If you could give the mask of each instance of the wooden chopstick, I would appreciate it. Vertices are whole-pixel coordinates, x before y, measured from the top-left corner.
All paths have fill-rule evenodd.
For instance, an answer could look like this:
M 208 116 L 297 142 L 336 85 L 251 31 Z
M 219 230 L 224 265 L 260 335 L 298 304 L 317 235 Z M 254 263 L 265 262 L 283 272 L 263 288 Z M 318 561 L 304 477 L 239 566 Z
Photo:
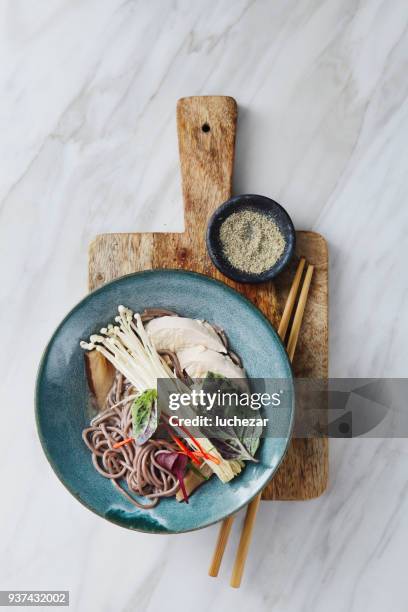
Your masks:
M 288 327 L 295 303 L 297 294 L 299 287 L 305 263 L 305 258 L 302 257 L 299 262 L 285 305 L 281 320 L 278 329 L 278 334 L 283 342 L 288 328 Z
M 309 290 L 314 269 L 313 265 L 308 265 L 304 281 L 293 321 L 287 345 L 287 350 L 290 361 L 292 361 L 294 356 L 295 350 L 297 343 L 301 326 Z
M 286 334 L 295 303 L 297 294 L 303 271 L 306 259 L 302 257 L 299 262 L 286 302 L 278 330 L 278 334 L 283 341 Z M 235 517 L 233 515 L 224 519 L 220 527 L 216 545 L 208 572 L 210 577 L 217 577 L 227 543 Z
M 224 519 L 220 527 L 215 549 L 208 573 L 212 577 L 217 577 L 224 553 L 234 520 L 235 516 L 232 515 Z
M 248 506 L 246 515 L 240 539 L 233 569 L 230 584 L 234 588 L 239 588 L 241 582 L 253 530 L 262 494 L 262 492 L 252 500 Z M 287 346 L 288 356 L 292 362 L 298 338 L 306 303 L 314 268 L 312 265 L 308 265 L 307 271 L 300 295 L 298 304 L 296 309 L 291 331 Z

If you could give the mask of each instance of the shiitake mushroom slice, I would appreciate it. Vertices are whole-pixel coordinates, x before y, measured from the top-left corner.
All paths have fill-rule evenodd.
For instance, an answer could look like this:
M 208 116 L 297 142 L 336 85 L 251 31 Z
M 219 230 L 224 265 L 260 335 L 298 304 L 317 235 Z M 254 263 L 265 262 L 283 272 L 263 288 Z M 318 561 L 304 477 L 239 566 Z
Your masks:
M 86 377 L 95 407 L 100 411 L 104 408 L 107 396 L 114 382 L 116 371 L 113 365 L 97 350 L 93 350 L 84 352 Z

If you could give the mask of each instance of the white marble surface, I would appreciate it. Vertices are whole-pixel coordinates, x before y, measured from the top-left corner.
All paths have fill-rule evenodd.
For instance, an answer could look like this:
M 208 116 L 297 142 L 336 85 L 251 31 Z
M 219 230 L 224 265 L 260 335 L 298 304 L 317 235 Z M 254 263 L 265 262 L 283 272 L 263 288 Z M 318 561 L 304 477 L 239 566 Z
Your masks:
M 279 612 L 407 611 L 406 566 L 408 539 L 408 446 L 405 440 L 360 440 L 331 442 L 330 486 L 324 497 L 307 503 L 263 503 L 242 588 L 235 592 L 227 584 L 239 530 L 237 523 L 218 581 L 206 576 L 217 529 L 172 537 L 143 535 L 122 530 L 90 514 L 65 491 L 47 465 L 36 436 L 32 405 L 36 368 L 45 343 L 59 320 L 86 292 L 87 245 L 97 232 L 120 230 L 182 230 L 182 213 L 175 124 L 175 103 L 180 96 L 219 93 L 233 95 L 241 106 L 234 191 L 255 191 L 275 197 L 289 209 L 297 226 L 322 231 L 331 245 L 331 375 L 336 376 L 405 376 L 407 364 L 408 145 L 408 6 L 405 0 L 367 0 L 181 1 L 53 0 L 47 2 L 1 1 L 0 62 L 0 222 L 2 331 L 1 386 L 3 416 L 0 511 L 0 588 L 70 589 L 73 611 L 272 610 Z

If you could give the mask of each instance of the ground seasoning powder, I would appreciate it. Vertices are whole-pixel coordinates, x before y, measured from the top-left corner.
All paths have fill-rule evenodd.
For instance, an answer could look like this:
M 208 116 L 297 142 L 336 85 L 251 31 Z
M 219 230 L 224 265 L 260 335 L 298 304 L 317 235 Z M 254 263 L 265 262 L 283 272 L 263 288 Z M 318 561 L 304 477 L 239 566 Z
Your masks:
M 279 259 L 282 255 L 285 247 L 284 237 L 272 217 L 250 209 L 246 209 L 232 214 L 224 220 L 220 228 L 220 239 L 224 255 L 232 266 L 246 273 L 259 274 L 271 268 Z

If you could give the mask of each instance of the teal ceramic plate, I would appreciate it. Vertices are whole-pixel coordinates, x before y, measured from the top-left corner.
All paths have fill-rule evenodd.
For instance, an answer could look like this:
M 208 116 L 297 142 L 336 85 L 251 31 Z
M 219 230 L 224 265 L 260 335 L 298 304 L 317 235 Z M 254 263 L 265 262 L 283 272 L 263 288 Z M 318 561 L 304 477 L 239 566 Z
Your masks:
M 275 331 L 260 311 L 241 295 L 224 284 L 197 273 L 173 270 L 155 270 L 128 275 L 106 285 L 86 297 L 66 316 L 53 335 L 46 349 L 39 369 L 36 392 L 36 414 L 38 433 L 47 458 L 60 480 L 77 499 L 95 513 L 123 527 L 153 533 L 180 533 L 205 527 L 221 520 L 248 503 L 268 482 L 276 470 L 284 455 L 290 439 L 294 410 L 294 396 L 291 367 L 285 350 Z M 214 476 L 193 494 L 188 505 L 179 503 L 173 498 L 164 499 L 152 510 L 138 510 L 114 488 L 109 480 L 102 477 L 92 468 L 91 455 L 81 439 L 81 432 L 89 421 L 89 398 L 84 370 L 83 352 L 78 343 L 114 318 L 119 304 L 124 304 L 135 311 L 154 306 L 173 310 L 184 316 L 205 319 L 224 328 L 229 338 L 232 349 L 240 355 L 249 377 L 285 379 L 285 398 L 269 426 L 273 430 L 261 442 L 257 455 L 258 463 L 247 463 L 244 471 L 229 484 L 223 484 Z

